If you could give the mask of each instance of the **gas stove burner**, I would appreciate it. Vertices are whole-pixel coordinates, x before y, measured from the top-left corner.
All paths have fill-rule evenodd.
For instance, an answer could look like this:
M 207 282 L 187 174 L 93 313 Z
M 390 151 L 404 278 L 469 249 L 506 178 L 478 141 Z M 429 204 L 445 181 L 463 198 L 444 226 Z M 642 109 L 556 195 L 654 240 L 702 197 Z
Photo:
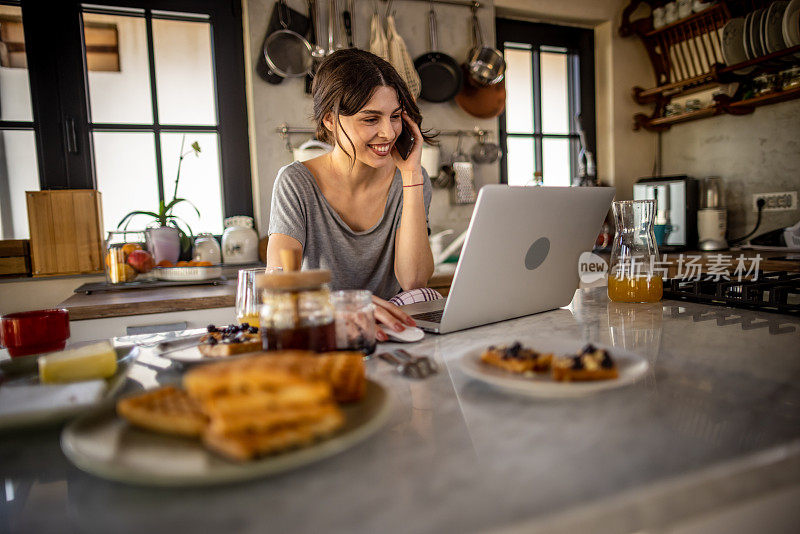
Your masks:
M 664 290 L 664 298 L 754 309 L 763 311 L 793 315 L 800 315 L 800 273 L 780 272 L 761 273 L 756 280 L 715 280 L 707 278 L 695 279 L 665 279 Z

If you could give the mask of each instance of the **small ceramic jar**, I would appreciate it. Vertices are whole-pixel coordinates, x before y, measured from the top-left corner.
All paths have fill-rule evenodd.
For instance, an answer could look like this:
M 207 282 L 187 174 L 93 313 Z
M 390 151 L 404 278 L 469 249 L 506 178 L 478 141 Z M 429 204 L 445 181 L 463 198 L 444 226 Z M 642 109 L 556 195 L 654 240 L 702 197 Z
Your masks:
M 693 12 L 693 0 L 677 0 L 677 6 L 678 18 L 684 18 L 690 16 Z
M 684 108 L 686 112 L 698 111 L 701 107 L 701 101 L 698 99 L 690 99 L 686 101 Z
M 660 28 L 666 25 L 665 14 L 665 9 L 662 5 L 653 9 L 653 28 L 656 29 Z
M 665 20 L 666 24 L 670 24 L 676 21 L 678 17 L 678 13 L 677 6 L 676 2 L 673 1 L 666 4 L 664 8 L 665 10 Z
M 210 262 L 215 265 L 221 263 L 221 248 L 215 237 L 210 233 L 203 233 L 198 234 L 194 242 L 193 259 L 195 261 L 205 261 Z
M 258 253 L 259 238 L 256 232 L 253 228 L 253 221 L 252 217 L 242 216 L 236 216 L 225 219 L 224 224 L 226 228 L 222 237 L 222 253 L 224 264 L 239 264 L 254 263 L 259 260 Z

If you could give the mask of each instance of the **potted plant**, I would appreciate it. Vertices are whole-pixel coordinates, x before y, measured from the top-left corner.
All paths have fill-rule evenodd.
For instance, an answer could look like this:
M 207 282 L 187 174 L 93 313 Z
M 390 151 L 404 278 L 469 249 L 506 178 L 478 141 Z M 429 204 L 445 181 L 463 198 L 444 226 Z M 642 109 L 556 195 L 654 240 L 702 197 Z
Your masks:
M 126 230 L 135 216 L 141 215 L 152 217 L 155 224 L 147 228 L 146 232 L 148 247 L 156 263 L 166 260 L 172 263 L 177 262 L 182 252 L 190 252 L 192 244 L 193 233 L 186 221 L 173 214 L 174 207 L 182 203 L 188 203 L 200 217 L 200 211 L 187 199 L 177 197 L 182 162 L 185 157 L 192 153 L 198 158 L 201 149 L 197 141 L 193 142 L 188 150 L 184 151 L 185 139 L 185 134 L 182 138 L 176 177 L 174 184 L 173 197 L 169 202 L 159 201 L 158 211 L 148 211 L 136 210 L 125 215 L 118 224 L 118 229 L 122 228 Z

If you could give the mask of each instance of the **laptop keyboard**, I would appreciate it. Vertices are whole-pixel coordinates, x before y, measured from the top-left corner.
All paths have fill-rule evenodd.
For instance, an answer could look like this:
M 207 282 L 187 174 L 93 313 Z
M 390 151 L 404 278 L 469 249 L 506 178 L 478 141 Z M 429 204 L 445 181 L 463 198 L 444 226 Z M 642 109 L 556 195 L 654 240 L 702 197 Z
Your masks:
M 437 323 L 440 323 L 443 315 L 443 310 L 437 310 L 435 311 L 422 313 L 420 314 L 412 315 L 413 318 L 419 320 Z

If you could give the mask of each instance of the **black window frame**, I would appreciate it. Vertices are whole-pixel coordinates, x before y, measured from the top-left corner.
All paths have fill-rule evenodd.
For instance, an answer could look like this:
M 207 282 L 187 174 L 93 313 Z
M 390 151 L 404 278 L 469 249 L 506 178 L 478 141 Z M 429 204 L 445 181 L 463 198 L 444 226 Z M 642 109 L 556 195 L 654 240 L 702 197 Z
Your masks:
M 502 153 L 500 162 L 501 170 L 501 183 L 508 183 L 507 143 L 508 137 L 534 138 L 534 171 L 543 173 L 543 139 L 570 139 L 570 185 L 577 185 L 576 179 L 578 164 L 579 138 L 575 113 L 580 113 L 587 145 L 585 149 L 593 152 L 597 166 L 596 136 L 594 30 L 501 18 L 496 18 L 496 39 L 498 49 L 504 53 L 507 43 L 517 43 L 530 46 L 532 62 L 533 118 L 532 133 L 507 133 L 505 111 L 499 116 L 499 128 Z M 570 116 L 568 134 L 544 134 L 541 128 L 541 93 L 539 59 L 540 50 L 549 48 L 564 49 L 568 55 L 568 109 Z
M 254 216 L 245 81 L 244 36 L 241 3 L 235 0 L 102 0 L 96 3 L 63 0 L 42 5 L 40 0 L 1 1 L 3 4 L 21 6 L 22 13 L 33 116 L 31 121 L 0 121 L 0 130 L 33 130 L 36 141 L 40 189 L 97 189 L 93 152 L 92 131 L 155 131 L 154 139 L 160 199 L 163 195 L 160 132 L 216 132 L 219 136 L 224 217 L 235 215 Z M 83 12 L 123 15 L 114 8 L 141 10 L 147 26 L 152 96 L 155 92 L 152 28 L 153 10 L 159 19 L 204 21 L 211 25 L 211 43 L 213 58 L 217 122 L 215 127 L 189 125 L 159 125 L 156 99 L 152 98 L 154 123 L 145 125 L 91 123 L 87 71 L 84 51 Z M 159 12 L 202 15 L 202 18 L 179 16 L 173 17 Z

